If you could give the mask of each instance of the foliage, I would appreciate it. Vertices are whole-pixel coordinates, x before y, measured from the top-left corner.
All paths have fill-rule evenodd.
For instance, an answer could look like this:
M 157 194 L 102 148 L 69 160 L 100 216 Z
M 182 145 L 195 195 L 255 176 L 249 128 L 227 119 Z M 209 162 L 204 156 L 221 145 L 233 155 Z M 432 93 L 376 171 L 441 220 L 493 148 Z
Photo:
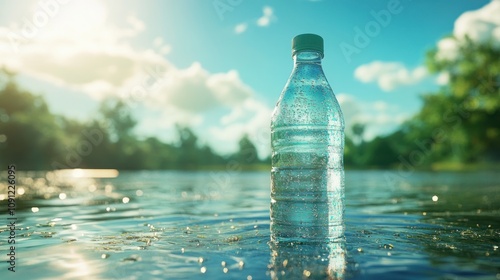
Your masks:
M 248 135 L 244 134 L 238 142 L 239 150 L 233 154 L 222 156 L 213 151 L 211 147 L 201 143 L 193 130 L 188 127 L 176 125 L 177 142 L 165 143 L 154 137 L 140 139 L 133 133 L 137 122 L 125 104 L 121 100 L 110 99 L 103 101 L 95 118 L 85 123 L 52 114 L 43 98 L 32 94 L 18 87 L 13 73 L 3 70 L 0 74 L 0 164 L 16 163 L 21 169 L 88 168 L 149 169 L 178 169 L 223 168 L 235 162 L 241 167 L 270 163 L 270 156 L 263 160 L 258 157 L 257 149 Z M 423 109 L 392 134 L 377 137 L 370 141 L 363 141 L 365 125 L 359 122 L 351 128 L 352 136 L 345 139 L 345 151 L 344 162 L 347 167 L 362 168 L 398 168 L 411 169 L 500 162 L 500 49 L 491 42 L 479 44 L 466 39 L 460 46 L 458 54 L 455 59 L 436 59 L 437 50 L 431 50 L 427 55 L 427 65 L 430 71 L 437 74 L 446 73 L 449 77 L 449 82 L 437 91 L 422 95 Z
M 454 164 L 462 165 L 500 162 L 500 49 L 492 42 L 477 44 L 466 38 L 460 45 L 456 58 L 444 60 L 436 58 L 437 49 L 431 50 L 427 55 L 427 66 L 432 73 L 448 75 L 449 81 L 436 92 L 428 93 L 421 96 L 423 103 L 422 109 L 412 118 L 406 122 L 393 134 L 376 138 L 366 143 L 359 141 L 358 145 L 345 144 L 351 154 L 346 154 L 349 163 L 356 167 L 399 167 L 403 166 L 407 169 L 417 169 Z M 354 136 L 359 139 L 364 127 L 358 124 L 352 128 Z
M 134 134 L 133 129 L 137 123 L 125 103 L 119 100 L 109 99 L 102 102 L 96 118 L 86 123 L 76 121 L 52 114 L 42 97 L 34 95 L 17 87 L 13 75 L 4 71 L 0 77 L 5 79 L 0 94 L 0 163 L 4 165 L 13 163 L 23 170 L 44 170 L 66 168 L 114 168 L 127 170 L 148 169 L 193 169 L 207 167 L 225 166 L 230 159 L 242 160 L 241 166 L 263 162 L 257 157 L 255 145 L 244 134 L 240 141 L 240 150 L 233 155 L 224 157 L 216 153 L 207 145 L 200 145 L 197 136 L 190 128 L 176 125 L 178 140 L 174 143 L 165 143 L 154 137 L 141 140 Z M 245 161 L 250 153 L 254 155 L 250 161 Z
M 240 140 L 238 144 L 239 146 L 239 151 L 233 155 L 233 159 L 240 163 L 245 164 L 254 164 L 259 162 L 258 154 L 257 150 L 255 146 L 249 138 L 248 134 L 244 134 L 242 138 Z
M 44 159 L 49 158 L 59 158 L 62 152 L 61 145 L 53 145 L 56 143 L 62 143 L 64 140 L 64 133 L 56 123 L 57 118 L 49 112 L 47 105 L 41 97 L 32 95 L 28 92 L 19 89 L 15 83 L 8 81 L 4 88 L 0 90 L 0 132 L 2 140 L 0 144 L 0 153 L 2 161 L 7 161 L 21 165 L 25 165 L 30 166 L 35 169 L 46 167 Z
M 409 137 L 415 139 L 422 139 L 430 143 L 427 158 L 428 162 L 445 161 L 451 161 L 467 163 L 486 161 L 500 161 L 500 49 L 491 42 L 477 44 L 466 38 L 460 45 L 457 57 L 451 60 L 436 59 L 436 50 L 430 51 L 427 56 L 427 62 L 428 68 L 436 73 L 446 73 L 449 77 L 449 83 L 437 92 L 423 96 L 423 108 L 417 116 L 405 125 L 410 132 Z

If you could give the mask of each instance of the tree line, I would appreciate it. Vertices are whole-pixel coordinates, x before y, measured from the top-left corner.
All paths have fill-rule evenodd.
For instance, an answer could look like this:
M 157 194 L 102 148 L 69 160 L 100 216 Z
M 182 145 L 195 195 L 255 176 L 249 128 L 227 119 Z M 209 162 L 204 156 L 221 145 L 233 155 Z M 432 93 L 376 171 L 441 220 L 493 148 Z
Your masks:
M 493 41 L 476 43 L 467 38 L 459 47 L 457 58 L 448 60 L 436 60 L 437 49 L 427 52 L 426 65 L 431 73 L 447 73 L 449 82 L 435 91 L 420 95 L 424 106 L 417 114 L 402 124 L 399 129 L 389 135 L 377 137 L 369 142 L 359 140 L 355 145 L 350 139 L 346 139 L 346 165 L 367 168 L 375 167 L 384 168 L 397 168 L 405 170 L 424 169 L 454 169 L 499 167 L 500 156 L 500 48 Z M 359 139 L 364 129 L 363 124 L 357 124 L 352 127 L 352 134 Z
M 44 99 L 19 87 L 15 81 L 14 74 L 4 69 L 0 74 L 0 163 L 5 166 L 13 162 L 25 170 L 46 170 L 64 168 L 115 168 L 125 170 L 152 169 L 204 169 L 223 168 L 229 164 L 236 164 L 243 168 L 269 168 L 270 157 L 259 159 L 255 146 L 247 135 L 242 135 L 239 143 L 239 150 L 232 154 L 221 155 L 205 144 L 201 144 L 197 135 L 188 127 L 176 125 L 177 140 L 172 143 L 165 143 L 154 137 L 140 139 L 132 132 L 137 123 L 122 100 L 112 99 L 102 102 L 95 118 L 87 122 L 78 121 L 51 113 Z M 432 73 L 449 73 L 449 83 L 432 92 L 421 94 L 423 105 L 420 111 L 391 134 L 377 137 L 369 141 L 363 141 L 364 124 L 359 123 L 352 125 L 345 140 L 344 162 L 347 168 L 397 168 L 406 170 L 430 168 L 435 169 L 460 169 L 471 165 L 486 166 L 498 166 L 500 159 L 500 51 L 493 42 L 478 44 L 468 40 L 460 46 L 457 59 L 442 61 L 435 60 L 436 49 L 427 54 L 426 64 Z
M 165 143 L 154 137 L 140 139 L 132 133 L 137 122 L 132 116 L 124 102 L 117 99 L 109 99 L 102 102 L 95 118 L 87 122 L 81 122 L 51 113 L 44 99 L 21 88 L 16 83 L 12 73 L 4 70 L 0 93 L 0 163 L 4 165 L 13 163 L 23 170 L 45 170 L 75 168 L 114 168 L 122 170 L 157 169 L 186 169 L 219 168 L 231 162 L 235 162 L 243 168 L 254 168 L 267 160 L 260 159 L 255 146 L 246 134 L 241 136 L 238 152 L 227 155 L 219 155 L 210 146 L 201 144 L 197 135 L 189 127 L 176 125 L 177 140 L 172 143 Z

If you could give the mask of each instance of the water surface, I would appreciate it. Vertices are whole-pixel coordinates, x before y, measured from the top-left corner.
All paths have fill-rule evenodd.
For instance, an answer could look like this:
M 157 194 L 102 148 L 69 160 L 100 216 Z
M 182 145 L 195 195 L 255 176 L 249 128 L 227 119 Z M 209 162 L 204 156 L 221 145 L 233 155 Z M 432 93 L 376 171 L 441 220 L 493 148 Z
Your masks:
M 328 277 L 310 267 L 311 263 L 321 270 L 323 264 L 336 272 L 335 276 L 348 279 L 500 279 L 500 176 L 494 172 L 454 173 L 379 171 L 346 171 L 346 244 L 329 248 L 330 255 L 294 248 L 274 247 L 269 244 L 269 172 L 210 172 L 149 171 L 145 172 L 121 172 L 117 178 L 109 179 L 75 178 L 58 178 L 52 173 L 18 173 L 16 257 L 16 273 L 8 271 L 8 262 L 0 262 L 0 279 L 27 279 L 306 279 L 322 279 Z M 5 261 L 9 231 L 3 224 L 0 228 L 0 247 Z M 7 193 L 6 178 L 2 176 L 0 208 L 7 210 Z M 8 216 L 2 215 L 5 225 Z

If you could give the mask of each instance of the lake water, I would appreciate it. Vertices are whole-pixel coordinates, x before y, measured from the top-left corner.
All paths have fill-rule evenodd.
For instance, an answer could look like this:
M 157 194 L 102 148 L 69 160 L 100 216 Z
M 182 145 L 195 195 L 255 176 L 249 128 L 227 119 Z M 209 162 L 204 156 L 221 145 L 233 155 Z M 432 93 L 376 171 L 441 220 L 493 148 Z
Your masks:
M 494 172 L 452 173 L 380 171 L 346 171 L 346 244 L 330 244 L 324 252 L 301 248 L 278 248 L 269 244 L 269 206 L 270 172 L 232 172 L 220 171 L 194 172 L 160 171 L 156 172 L 121 172 L 118 177 L 110 179 L 74 178 L 60 178 L 51 173 L 19 173 L 17 186 L 16 223 L 16 272 L 10 272 L 6 255 L 9 251 L 7 217 L 7 184 L 4 171 L 0 187 L 1 211 L 0 242 L 1 254 L 0 279 L 326 279 L 330 277 L 353 279 L 500 279 L 500 175 Z M 332 276 L 324 275 L 328 269 Z

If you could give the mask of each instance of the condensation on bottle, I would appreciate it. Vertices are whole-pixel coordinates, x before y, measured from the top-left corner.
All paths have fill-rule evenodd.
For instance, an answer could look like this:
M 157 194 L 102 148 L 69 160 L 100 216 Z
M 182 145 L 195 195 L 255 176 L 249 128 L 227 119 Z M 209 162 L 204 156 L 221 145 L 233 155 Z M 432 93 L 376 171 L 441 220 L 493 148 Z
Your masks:
M 271 205 L 270 209 L 271 225 L 271 240 L 277 243 L 286 242 L 298 244 L 305 244 L 342 241 L 344 237 L 344 173 L 343 160 L 344 138 L 344 121 L 340 106 L 323 71 L 321 62 L 324 54 L 322 37 L 314 34 L 302 34 L 293 38 L 292 43 L 293 70 L 280 96 L 273 113 L 271 123 L 272 168 L 271 173 Z

